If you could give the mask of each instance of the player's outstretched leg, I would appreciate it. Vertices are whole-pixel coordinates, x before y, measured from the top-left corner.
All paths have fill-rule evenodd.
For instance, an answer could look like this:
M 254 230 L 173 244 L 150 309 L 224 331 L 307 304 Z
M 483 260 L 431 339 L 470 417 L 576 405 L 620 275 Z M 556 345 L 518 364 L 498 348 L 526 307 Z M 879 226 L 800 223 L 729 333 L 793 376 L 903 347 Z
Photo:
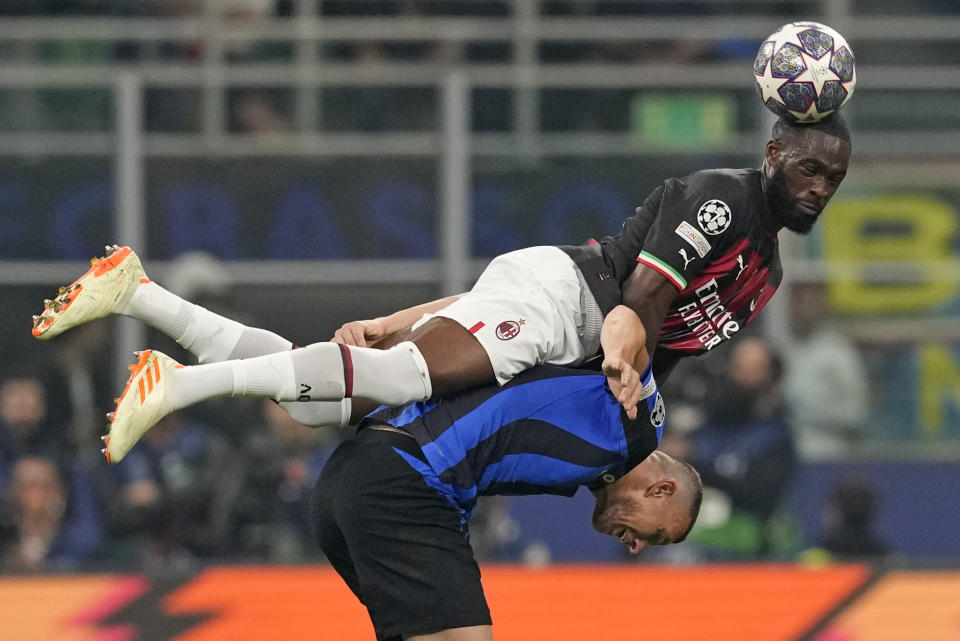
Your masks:
M 119 312 L 126 306 L 140 282 L 147 280 L 139 259 L 129 247 L 119 247 L 115 245 L 106 247 L 106 255 L 101 258 L 93 258 L 89 270 L 69 286 L 61 287 L 55 299 L 45 301 L 43 313 L 33 317 L 33 335 L 39 339 L 44 340 L 54 337 L 75 326 Z
M 130 367 L 132 373 L 114 412 L 109 415 L 111 423 L 104 453 L 111 462 L 118 462 L 141 437 L 161 418 L 175 410 L 216 397 L 251 397 L 303 403 L 320 402 L 327 415 L 324 423 L 341 423 L 351 407 L 343 400 L 354 395 L 379 403 L 395 405 L 431 397 L 430 381 L 425 363 L 414 343 L 403 342 L 387 350 L 351 348 L 325 341 L 299 349 L 254 357 L 185 367 L 155 350 L 138 352 L 138 363 Z
M 107 256 L 94 260 L 90 270 L 70 286 L 62 288 L 57 298 L 46 302 L 43 314 L 34 317 L 33 335 L 41 339 L 51 338 L 74 326 L 113 314 L 119 314 L 140 320 L 161 331 L 196 356 L 202 364 L 263 355 L 292 349 L 292 343 L 280 336 L 266 330 L 246 326 L 187 301 L 147 278 L 135 252 L 128 247 L 107 246 Z
M 106 256 L 92 259 L 90 270 L 69 286 L 61 288 L 56 300 L 46 301 L 43 313 L 34 317 L 33 335 L 42 340 L 52 338 L 75 326 L 114 314 L 124 315 L 142 321 L 164 333 L 195 355 L 202 364 L 260 356 L 290 350 L 293 346 L 291 342 L 272 332 L 244 325 L 189 302 L 162 287 L 147 277 L 138 256 L 130 247 L 106 246 Z M 349 423 L 352 403 L 347 399 L 339 402 L 281 403 L 295 419 L 308 426 L 341 426 Z

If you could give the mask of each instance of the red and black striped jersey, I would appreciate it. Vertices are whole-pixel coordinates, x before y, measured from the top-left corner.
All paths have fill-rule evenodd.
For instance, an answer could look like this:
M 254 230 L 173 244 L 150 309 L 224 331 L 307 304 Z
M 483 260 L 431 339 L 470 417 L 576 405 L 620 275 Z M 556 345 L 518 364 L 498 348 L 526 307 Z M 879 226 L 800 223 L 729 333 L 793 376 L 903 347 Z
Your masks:
M 777 235 L 780 227 L 774 222 L 764 190 L 761 172 L 757 169 L 719 169 L 698 172 L 682 178 L 672 178 L 656 189 L 625 223 L 619 235 L 600 240 L 603 259 L 621 287 L 639 262 L 660 272 L 679 289 L 660 330 L 657 350 L 669 350 L 673 357 L 705 353 L 734 335 L 748 324 L 773 295 L 782 278 Z

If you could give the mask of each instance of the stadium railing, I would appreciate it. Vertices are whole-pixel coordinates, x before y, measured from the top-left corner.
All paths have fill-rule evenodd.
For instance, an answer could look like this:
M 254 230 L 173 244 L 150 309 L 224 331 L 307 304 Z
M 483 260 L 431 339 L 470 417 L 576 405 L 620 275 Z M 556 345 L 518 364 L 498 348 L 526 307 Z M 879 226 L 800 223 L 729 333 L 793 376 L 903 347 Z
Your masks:
M 753 164 L 772 120 L 753 95 L 749 49 L 791 16 L 791 2 L 704 3 L 699 15 L 542 16 L 537 2 L 501 2 L 502 17 L 423 15 L 345 17 L 320 15 L 318 3 L 297 1 L 290 17 L 226 16 L 209 2 L 197 13 L 178 17 L 5 17 L 0 24 L 0 90 L 12 101 L 36 106 L 38 93 L 62 91 L 67 99 L 99 94 L 101 117 L 62 127 L 56 122 L 24 127 L 15 123 L 0 132 L 0 155 L 9 158 L 89 157 L 113 160 L 117 235 L 121 241 L 145 247 L 144 163 L 155 158 L 414 158 L 436 162 L 438 203 L 437 259 L 368 260 L 283 262 L 235 261 L 230 272 L 243 284 L 433 283 L 440 292 L 462 291 L 485 260 L 471 255 L 469 197 L 474 162 L 509 160 L 530 166 L 557 157 L 587 163 L 596 158 L 683 158 L 691 170 L 700 168 L 705 153 Z M 853 3 L 822 1 L 806 17 L 831 24 L 847 36 L 859 58 L 857 94 L 846 111 L 856 131 L 856 161 L 844 192 L 902 186 L 936 189 L 955 187 L 960 165 L 960 119 L 955 108 L 960 96 L 960 72 L 951 53 L 960 43 L 960 15 L 887 15 L 856 12 Z M 634 113 L 617 115 L 608 128 L 576 122 L 556 127 L 545 121 L 545 101 L 569 99 L 572 113 L 578 100 L 595 95 L 624 100 L 623 94 L 720 94 L 736 106 L 718 135 L 697 146 L 647 141 L 635 131 Z M 324 95 L 346 88 L 381 90 L 412 88 L 430 93 L 428 112 L 418 124 L 373 130 L 330 125 Z M 229 109 L 237 91 L 259 89 L 287 101 L 289 131 L 264 135 L 238 132 Z M 77 270 L 74 261 L 0 261 L 0 285 L 45 284 L 69 281 Z M 151 129 L 143 114 L 158 92 L 179 93 L 195 101 L 194 120 L 184 127 Z M 842 273 L 842 264 L 829 266 L 804 243 L 785 243 L 787 270 L 795 279 L 818 281 Z M 885 280 L 910 283 L 917 272 L 949 282 L 957 281 L 957 257 L 948 255 L 932 271 L 928 261 L 896 260 L 879 266 Z M 510 117 L 488 129 L 471 127 L 470 115 L 486 91 L 499 92 Z M 960 339 L 955 322 L 917 320 L 907 338 Z M 773 334 L 787 326 L 784 302 L 776 303 L 766 325 Z M 374 62 L 351 51 L 368 45 L 388 50 Z M 122 354 L 139 344 L 136 329 L 121 333 Z M 639 10 L 662 14 L 670 2 L 644 2 Z M 70 57 L 78 44 L 100 50 L 100 55 Z

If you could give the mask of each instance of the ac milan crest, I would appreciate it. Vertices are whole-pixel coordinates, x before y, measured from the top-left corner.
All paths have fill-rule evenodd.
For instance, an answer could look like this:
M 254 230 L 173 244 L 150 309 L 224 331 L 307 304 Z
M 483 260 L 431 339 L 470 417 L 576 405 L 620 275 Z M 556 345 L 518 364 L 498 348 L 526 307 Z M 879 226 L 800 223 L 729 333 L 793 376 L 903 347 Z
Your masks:
M 501 340 L 511 340 L 519 334 L 522 321 L 519 323 L 516 321 L 508 320 L 502 322 L 496 327 L 495 334 Z

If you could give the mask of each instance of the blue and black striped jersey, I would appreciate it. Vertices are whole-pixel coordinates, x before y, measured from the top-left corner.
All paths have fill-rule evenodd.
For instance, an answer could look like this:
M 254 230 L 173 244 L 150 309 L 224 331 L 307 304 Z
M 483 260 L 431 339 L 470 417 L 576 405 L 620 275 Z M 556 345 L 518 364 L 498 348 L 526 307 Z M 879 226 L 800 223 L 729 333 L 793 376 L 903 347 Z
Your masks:
M 523 372 L 501 387 L 491 386 L 395 408 L 381 408 L 363 420 L 362 425 L 386 424 L 410 433 L 421 447 L 425 461 L 396 449 L 431 485 L 469 516 L 479 495 L 555 494 L 572 496 L 581 485 L 593 487 L 616 480 L 642 461 L 657 447 L 663 430 L 664 406 L 649 368 L 643 375 L 645 389 L 637 419 L 629 419 L 607 387 L 605 376 L 598 372 L 542 365 Z

